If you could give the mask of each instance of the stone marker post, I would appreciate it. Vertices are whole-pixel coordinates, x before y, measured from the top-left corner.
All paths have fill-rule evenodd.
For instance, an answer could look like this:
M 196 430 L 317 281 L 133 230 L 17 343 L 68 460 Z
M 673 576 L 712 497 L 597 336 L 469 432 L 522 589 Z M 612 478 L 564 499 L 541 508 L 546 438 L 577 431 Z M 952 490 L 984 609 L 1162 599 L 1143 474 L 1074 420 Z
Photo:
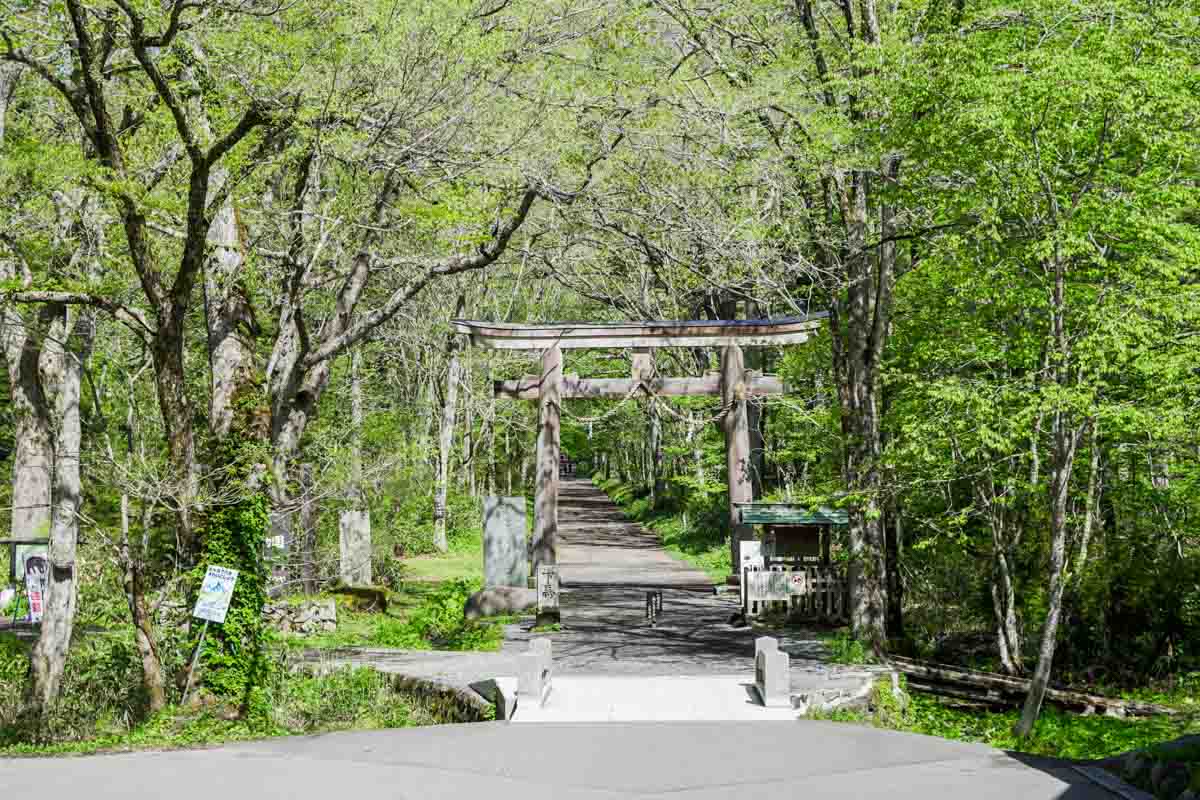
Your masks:
M 535 626 L 554 625 L 560 622 L 560 590 L 558 566 L 554 564 L 542 564 L 537 567 L 537 612 Z
M 552 672 L 552 658 L 551 641 L 547 638 L 539 638 L 530 642 L 529 651 L 518 656 L 518 686 L 517 693 L 518 701 L 533 702 L 540 706 L 544 705 L 551 690 Z
M 769 707 L 791 707 L 790 686 L 790 658 L 788 654 L 778 649 L 778 641 L 770 637 L 761 637 L 756 639 L 755 676 L 756 689 L 764 706 Z
M 528 563 L 526 541 L 526 513 L 524 497 L 485 496 L 483 500 L 484 542 L 483 553 L 485 588 L 506 587 L 528 588 Z

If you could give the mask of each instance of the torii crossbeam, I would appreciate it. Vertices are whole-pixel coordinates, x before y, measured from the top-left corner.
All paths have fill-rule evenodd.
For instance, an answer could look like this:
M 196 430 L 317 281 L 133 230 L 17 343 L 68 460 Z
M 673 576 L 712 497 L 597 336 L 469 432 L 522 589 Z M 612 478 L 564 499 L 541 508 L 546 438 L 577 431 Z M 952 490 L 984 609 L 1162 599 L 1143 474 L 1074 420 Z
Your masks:
M 735 503 L 753 502 L 749 435 L 745 402 L 747 397 L 783 393 L 782 380 L 745 370 L 742 347 L 804 343 L 821 327 L 825 312 L 804 317 L 773 320 L 621 322 L 608 324 L 586 323 L 547 323 L 515 324 L 454 320 L 455 332 L 469 336 L 472 345 L 484 348 L 541 351 L 541 374 L 494 383 L 494 396 L 539 401 L 533 554 L 534 566 L 557 563 L 557 506 L 560 445 L 560 402 L 567 398 L 621 398 L 638 388 L 657 396 L 719 395 L 729 410 L 722 422 L 726 443 L 730 507 L 732 564 L 737 565 L 738 541 L 753 538 L 752 526 L 742 525 L 733 510 Z M 631 379 L 563 377 L 562 349 L 622 349 L 635 349 Z M 721 371 L 698 377 L 670 378 L 657 375 L 649 349 L 664 347 L 721 347 Z

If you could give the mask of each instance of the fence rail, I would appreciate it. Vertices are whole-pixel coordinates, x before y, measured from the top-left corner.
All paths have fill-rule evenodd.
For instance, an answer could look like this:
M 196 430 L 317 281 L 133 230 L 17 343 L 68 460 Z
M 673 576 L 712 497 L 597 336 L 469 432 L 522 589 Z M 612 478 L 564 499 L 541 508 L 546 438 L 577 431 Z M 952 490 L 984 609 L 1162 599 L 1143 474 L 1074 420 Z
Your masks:
M 841 570 L 833 567 L 804 565 L 793 562 L 774 562 L 761 567 L 751 566 L 744 568 L 742 578 L 742 603 L 744 613 L 750 617 L 759 617 L 771 612 L 786 613 L 793 617 L 811 619 L 844 619 L 847 613 L 846 584 Z

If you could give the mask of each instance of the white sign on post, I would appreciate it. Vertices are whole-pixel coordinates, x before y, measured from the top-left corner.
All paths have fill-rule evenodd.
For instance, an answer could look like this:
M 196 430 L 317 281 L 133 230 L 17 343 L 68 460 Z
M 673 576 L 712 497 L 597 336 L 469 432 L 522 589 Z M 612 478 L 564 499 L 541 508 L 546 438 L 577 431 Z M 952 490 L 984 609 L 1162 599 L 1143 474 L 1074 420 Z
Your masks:
M 239 571 L 209 564 L 193 612 L 194 617 L 220 624 L 224 622 L 232 597 Z
M 546 611 L 557 611 L 559 607 L 559 573 L 557 565 L 549 564 L 544 564 L 538 566 L 537 575 L 537 609 L 539 613 Z
M 756 567 L 762 570 L 764 563 L 763 542 L 756 540 L 743 540 L 739 542 L 739 553 L 741 564 L 741 569 L 744 570 L 748 567 Z

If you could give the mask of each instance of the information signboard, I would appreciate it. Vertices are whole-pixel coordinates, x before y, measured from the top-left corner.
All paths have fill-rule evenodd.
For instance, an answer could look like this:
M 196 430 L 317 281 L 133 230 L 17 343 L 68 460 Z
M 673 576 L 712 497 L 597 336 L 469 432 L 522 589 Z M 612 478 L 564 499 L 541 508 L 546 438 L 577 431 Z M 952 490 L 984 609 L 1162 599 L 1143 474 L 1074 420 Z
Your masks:
M 220 624 L 224 622 L 231 602 L 238 574 L 237 570 L 209 564 L 193 612 L 194 617 Z

